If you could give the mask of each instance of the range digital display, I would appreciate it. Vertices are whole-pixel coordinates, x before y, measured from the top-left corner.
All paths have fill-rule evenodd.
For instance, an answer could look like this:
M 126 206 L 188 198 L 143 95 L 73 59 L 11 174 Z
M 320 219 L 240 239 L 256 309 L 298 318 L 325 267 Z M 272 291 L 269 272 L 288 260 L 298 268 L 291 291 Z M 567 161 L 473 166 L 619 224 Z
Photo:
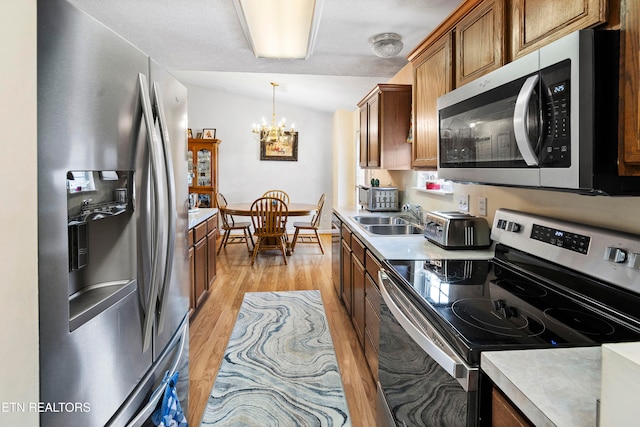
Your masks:
M 534 224 L 532 228 L 531 237 L 532 239 L 541 241 L 555 246 L 560 247 L 583 254 L 587 254 L 590 242 L 590 237 L 544 226 Z

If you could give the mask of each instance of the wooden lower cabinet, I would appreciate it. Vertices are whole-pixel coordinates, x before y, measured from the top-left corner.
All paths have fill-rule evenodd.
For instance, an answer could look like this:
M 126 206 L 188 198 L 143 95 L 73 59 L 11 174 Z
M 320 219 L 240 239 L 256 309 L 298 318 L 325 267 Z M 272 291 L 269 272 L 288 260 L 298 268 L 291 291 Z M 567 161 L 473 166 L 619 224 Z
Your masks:
M 207 242 L 206 238 L 201 238 L 194 246 L 194 261 L 195 265 L 194 272 L 195 270 L 194 285 L 194 296 L 195 308 L 197 308 L 201 301 L 207 289 Z
M 188 240 L 189 244 L 188 253 L 190 273 L 189 277 L 190 279 L 190 299 L 189 308 L 191 312 L 195 306 L 195 250 L 192 245 L 193 239 L 193 230 L 189 230 L 188 235 Z
M 217 275 L 217 268 L 216 264 L 217 248 L 216 242 L 219 235 L 218 220 L 218 215 L 216 214 L 207 220 L 207 227 L 208 231 L 207 236 L 207 289 L 211 288 Z
M 365 269 L 363 264 L 353 251 L 352 253 L 352 279 L 353 283 L 352 322 L 362 348 L 364 348 L 365 328 Z
M 343 223 L 341 232 L 342 240 L 341 258 L 342 272 L 342 300 L 348 314 L 351 316 L 352 312 L 353 288 L 352 275 L 351 248 L 351 240 L 352 234 L 350 228 Z
M 533 427 L 533 424 L 516 408 L 513 405 L 500 391 L 500 390 L 494 387 L 492 390 L 492 404 L 491 412 L 492 417 L 491 427 Z
M 378 272 L 381 267 L 380 263 L 374 255 L 367 249 L 365 262 L 366 272 L 365 297 L 365 356 L 375 381 L 378 381 L 378 361 L 380 330 L 380 310 L 381 296 L 378 281 Z
M 190 313 L 192 313 L 197 309 L 216 278 L 216 274 L 217 270 L 216 265 L 216 241 L 219 233 L 218 222 L 218 215 L 214 214 L 212 217 L 190 229 L 188 234 L 189 248 L 191 294 L 190 299 Z

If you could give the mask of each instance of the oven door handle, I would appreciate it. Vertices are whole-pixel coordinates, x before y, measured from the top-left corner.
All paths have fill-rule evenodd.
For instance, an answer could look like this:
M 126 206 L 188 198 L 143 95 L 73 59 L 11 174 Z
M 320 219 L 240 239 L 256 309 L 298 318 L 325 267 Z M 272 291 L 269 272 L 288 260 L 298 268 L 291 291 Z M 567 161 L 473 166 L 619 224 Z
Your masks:
M 461 358 L 455 355 L 455 351 L 449 345 L 433 327 L 416 309 L 411 307 L 411 303 L 391 280 L 384 269 L 380 269 L 378 273 L 381 294 L 391 313 L 401 326 L 420 347 L 453 378 L 457 380 L 466 391 L 475 391 L 478 369 L 469 367 Z

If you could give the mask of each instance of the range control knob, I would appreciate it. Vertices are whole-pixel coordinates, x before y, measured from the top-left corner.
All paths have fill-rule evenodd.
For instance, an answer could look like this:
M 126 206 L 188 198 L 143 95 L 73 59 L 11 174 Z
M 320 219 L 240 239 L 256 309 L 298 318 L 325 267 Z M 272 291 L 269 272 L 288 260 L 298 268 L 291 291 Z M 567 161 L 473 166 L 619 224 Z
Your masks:
M 520 224 L 510 221 L 509 221 L 506 226 L 506 230 L 512 232 L 516 233 L 520 231 L 521 227 Z
M 629 257 L 629 267 L 630 267 L 636 270 L 640 270 L 640 253 L 631 253 Z
M 613 247 L 607 247 L 605 251 L 605 257 L 604 255 L 605 260 L 616 263 L 623 263 L 627 258 L 627 254 L 625 250 L 619 248 Z

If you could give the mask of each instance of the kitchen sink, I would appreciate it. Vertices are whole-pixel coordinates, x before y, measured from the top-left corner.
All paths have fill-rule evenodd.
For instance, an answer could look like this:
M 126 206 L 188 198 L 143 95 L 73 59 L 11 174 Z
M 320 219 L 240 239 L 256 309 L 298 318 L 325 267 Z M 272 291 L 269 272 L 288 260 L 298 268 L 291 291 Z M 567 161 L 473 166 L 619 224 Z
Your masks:
M 362 227 L 371 234 L 380 235 L 404 235 L 421 234 L 425 231 L 423 228 L 416 225 L 410 224 L 405 224 L 401 225 L 366 225 Z
M 360 224 L 367 225 L 405 225 L 410 223 L 405 219 L 400 217 L 390 216 L 354 216 L 353 219 Z

